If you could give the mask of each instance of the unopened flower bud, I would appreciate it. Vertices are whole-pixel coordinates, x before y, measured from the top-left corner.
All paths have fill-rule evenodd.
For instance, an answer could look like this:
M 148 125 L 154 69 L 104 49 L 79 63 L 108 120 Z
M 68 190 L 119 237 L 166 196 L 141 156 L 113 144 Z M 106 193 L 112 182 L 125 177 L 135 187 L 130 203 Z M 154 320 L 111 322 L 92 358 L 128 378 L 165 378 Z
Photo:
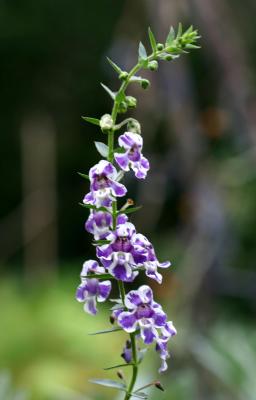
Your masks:
M 102 116 L 100 120 L 100 126 L 102 131 L 105 132 L 106 132 L 112 129 L 113 127 L 113 120 L 110 114 L 106 114 Z
M 170 55 L 166 55 L 165 58 L 166 61 L 170 61 L 174 58 Z
M 128 108 L 128 106 L 126 102 L 127 101 L 123 101 L 119 104 L 118 111 L 120 113 L 126 113 Z
M 141 132 L 141 126 L 139 122 L 137 120 L 133 119 L 127 123 L 127 130 L 130 132 L 136 133 L 140 134 Z
M 154 61 L 149 62 L 148 67 L 151 71 L 156 71 L 158 68 L 158 62 L 156 60 L 152 60 Z
M 164 49 L 164 45 L 160 43 L 158 43 L 157 46 L 157 50 L 159 50 L 160 51 Z
M 126 80 L 128 76 L 128 73 L 124 71 L 122 71 L 119 76 L 119 79 L 122 80 Z
M 162 391 L 164 391 L 164 389 L 160 382 L 161 381 L 156 381 L 155 383 L 155 387 Z
M 126 96 L 126 100 L 125 98 L 126 103 L 129 108 L 135 108 L 137 104 L 137 99 L 135 97 L 131 96 Z
M 120 370 L 117 371 L 117 376 L 122 380 L 124 380 L 124 376 L 122 371 Z
M 143 89 L 147 89 L 150 85 L 150 84 L 149 80 L 145 79 L 142 79 L 140 82 L 140 84 Z

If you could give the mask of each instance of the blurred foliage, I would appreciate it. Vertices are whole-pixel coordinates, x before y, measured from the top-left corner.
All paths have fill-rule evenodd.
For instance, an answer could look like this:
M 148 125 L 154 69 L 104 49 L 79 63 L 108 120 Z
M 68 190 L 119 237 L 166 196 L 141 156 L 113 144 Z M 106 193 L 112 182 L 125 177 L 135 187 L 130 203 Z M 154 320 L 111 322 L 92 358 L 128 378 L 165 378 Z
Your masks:
M 0 284 L 0 302 L 6 306 L 2 309 L 0 339 L 0 368 L 2 372 L 7 366 L 13 373 L 15 386 L 23 389 L 13 397 L 0 396 L 0 400 L 25 400 L 23 391 L 27 392 L 30 400 L 75 400 L 86 399 L 91 400 L 116 398 L 115 390 L 92 386 L 87 380 L 93 377 L 115 379 L 115 371 L 103 371 L 102 368 L 120 363 L 120 353 L 126 336 L 119 332 L 105 335 L 89 336 L 88 333 L 108 327 L 106 307 L 101 307 L 101 311 L 96 318 L 86 315 L 76 301 L 72 301 L 75 283 L 72 278 L 55 285 L 45 286 L 38 283 L 29 291 L 17 285 L 17 281 L 7 279 Z M 170 361 L 170 371 L 160 379 L 166 391 L 161 393 L 155 388 L 151 390 L 151 399 L 175 400 L 196 399 L 205 394 L 209 400 L 231 399 L 244 400 L 253 400 L 255 392 L 254 368 L 256 360 L 256 337 L 254 328 L 248 324 L 240 327 L 237 320 L 226 321 L 221 319 L 204 331 L 188 327 L 182 318 L 178 323 L 182 330 L 172 343 L 172 357 Z M 149 352 L 146 357 L 138 384 L 141 386 L 156 378 L 159 365 L 158 355 Z M 10 376 L 3 372 L 0 378 L 0 394 L 10 390 Z M 127 374 L 126 368 L 123 372 Z

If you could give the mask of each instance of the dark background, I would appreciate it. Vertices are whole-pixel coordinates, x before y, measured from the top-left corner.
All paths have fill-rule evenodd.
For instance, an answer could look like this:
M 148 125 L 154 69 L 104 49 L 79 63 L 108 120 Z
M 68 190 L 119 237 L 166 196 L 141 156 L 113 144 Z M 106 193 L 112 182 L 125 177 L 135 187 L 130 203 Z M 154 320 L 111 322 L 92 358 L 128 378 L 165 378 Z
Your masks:
M 140 120 L 145 144 L 143 153 L 151 160 L 151 169 L 146 181 L 138 182 L 130 175 L 126 180 L 130 196 L 144 208 L 130 219 L 153 241 L 160 261 L 171 259 L 173 268 L 164 272 L 163 286 L 148 281 L 178 329 L 178 335 L 171 344 L 170 370 L 161 380 L 167 390 L 163 394 L 154 389 L 151 399 L 255 400 L 256 392 L 255 374 L 256 358 L 255 311 L 256 285 L 255 265 L 256 247 L 255 231 L 256 217 L 256 102 L 255 91 L 256 63 L 255 2 L 232 0 L 143 0 L 84 1 L 14 0 L 1 2 L 0 13 L 1 144 L 0 148 L 1 192 L 0 222 L 1 310 L 0 351 L 0 399 L 66 400 L 119 398 L 114 391 L 94 387 L 86 382 L 93 377 L 115 378 L 114 372 L 102 372 L 102 368 L 119 362 L 125 335 L 90 337 L 87 333 L 108 326 L 107 305 L 95 319 L 84 314 L 80 305 L 73 300 L 83 261 L 94 255 L 89 236 L 83 229 L 88 212 L 77 205 L 88 190 L 88 183 L 77 176 L 77 171 L 86 172 L 100 158 L 92 142 L 106 140 L 98 128 L 82 121 L 81 115 L 99 117 L 111 109 L 111 101 L 98 83 L 103 82 L 117 91 L 119 83 L 105 56 L 109 56 L 126 70 L 136 63 L 138 42 L 142 40 L 148 49 L 147 26 L 151 27 L 159 41 L 164 41 L 170 26 L 182 22 L 185 27 L 193 24 L 202 36 L 200 49 L 173 62 L 161 64 L 158 72 L 144 74 L 152 83 L 147 93 L 135 85 L 130 88 L 128 93 L 138 98 L 138 109 L 131 115 Z M 148 355 L 138 384 L 142 385 L 157 377 L 158 359 L 151 351 Z

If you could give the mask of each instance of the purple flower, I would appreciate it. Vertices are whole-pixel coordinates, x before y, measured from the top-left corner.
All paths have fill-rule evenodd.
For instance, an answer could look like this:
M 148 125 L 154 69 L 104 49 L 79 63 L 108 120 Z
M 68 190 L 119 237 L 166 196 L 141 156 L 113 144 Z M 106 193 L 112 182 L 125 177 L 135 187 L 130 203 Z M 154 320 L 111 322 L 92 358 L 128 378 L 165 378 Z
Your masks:
M 155 280 L 159 283 L 161 284 L 162 282 L 162 275 L 158 272 L 158 268 L 167 268 L 172 264 L 168 261 L 161 263 L 158 260 L 156 256 L 155 251 L 152 245 L 149 241 L 144 235 L 140 234 L 136 234 L 133 238 L 133 244 L 136 249 L 137 245 L 140 249 L 143 248 L 146 250 L 147 254 L 146 259 L 143 263 L 146 273 L 147 276 Z
M 142 136 L 136 133 L 130 132 L 126 132 L 118 138 L 118 142 L 121 148 L 122 148 L 126 151 L 123 153 L 115 153 L 114 156 L 116 161 L 120 168 L 127 172 L 131 167 L 135 173 L 135 176 L 140 179 L 144 179 L 146 176 L 149 169 L 149 163 L 147 159 L 142 155 L 141 151 L 143 143 Z
M 153 300 L 153 294 L 151 289 L 149 286 L 143 285 L 137 290 L 130 291 L 125 297 L 125 305 L 128 311 L 122 311 L 118 310 L 117 321 L 120 326 L 127 332 L 134 332 L 140 327 L 140 334 L 145 344 L 149 344 L 159 337 L 156 328 L 162 328 L 166 323 L 166 315 L 163 311 L 161 306 Z
M 162 365 L 159 371 L 163 372 L 167 367 L 166 360 L 169 356 L 167 345 L 169 339 L 177 333 L 171 321 L 167 321 L 167 317 L 161 306 L 153 300 L 153 294 L 151 289 L 149 286 L 143 285 L 137 290 L 130 291 L 125 297 L 125 305 L 126 309 L 119 309 L 112 311 L 119 325 L 128 333 L 134 332 L 139 329 L 140 333 L 140 336 L 146 345 L 156 342 L 156 350 L 160 353 L 160 357 L 162 360 Z M 130 354 L 128 349 L 123 353 L 128 360 L 130 355 Z
M 89 204 L 96 205 L 96 207 L 104 206 L 109 208 L 111 204 L 115 197 L 122 197 L 126 194 L 127 190 L 124 185 L 118 182 L 117 181 L 118 174 L 115 167 L 109 162 L 105 160 L 101 160 L 100 162 L 90 169 L 89 173 L 90 185 L 90 192 L 84 197 L 83 201 L 85 204 Z
M 96 240 L 105 239 L 108 234 L 110 234 L 110 231 L 112 227 L 112 216 L 110 213 L 102 211 L 97 211 L 91 210 L 89 217 L 85 224 L 85 226 L 86 230 L 94 235 L 94 239 Z M 125 214 L 120 214 L 117 218 L 117 224 L 123 224 L 123 223 L 127 222 L 128 218 Z
M 94 278 L 88 279 L 83 279 L 82 277 L 82 281 L 77 290 L 76 295 L 76 299 L 80 302 L 84 302 L 84 310 L 90 314 L 94 315 L 97 313 L 96 302 L 104 302 L 108 297 L 110 293 L 111 289 L 111 282 L 109 281 L 99 282 L 99 280 Z
M 97 247 L 97 254 L 105 268 L 107 268 L 109 273 L 113 275 L 116 279 L 128 282 L 133 281 L 138 274 L 134 269 L 138 263 L 143 263 L 146 259 L 146 250 L 138 245 L 135 248 L 132 243 L 132 239 L 135 233 L 136 233 L 134 225 L 128 222 L 117 226 L 116 230 L 112 232 L 105 238 L 112 243 Z

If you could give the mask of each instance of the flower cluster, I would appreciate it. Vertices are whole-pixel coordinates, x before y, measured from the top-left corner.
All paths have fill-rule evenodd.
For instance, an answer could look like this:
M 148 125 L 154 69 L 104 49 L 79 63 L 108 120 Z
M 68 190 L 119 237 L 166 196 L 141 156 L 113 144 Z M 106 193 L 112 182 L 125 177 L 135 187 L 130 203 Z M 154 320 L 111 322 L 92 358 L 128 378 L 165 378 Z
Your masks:
M 131 333 L 139 330 L 139 336 L 147 346 L 155 341 L 156 345 L 156 349 L 160 354 L 162 361 L 162 365 L 158 372 L 164 372 L 167 368 L 166 360 L 169 356 L 167 345 L 168 339 L 176 334 L 176 330 L 171 321 L 167 321 L 167 317 L 160 304 L 156 303 L 153 299 L 153 293 L 151 287 L 144 285 L 137 290 L 132 290 L 125 296 L 124 305 L 116 310 L 113 311 L 113 315 L 117 322 L 126 332 Z M 131 358 L 131 352 L 129 347 L 125 347 L 123 354 L 123 358 L 129 363 Z
M 113 216 L 112 207 L 117 197 L 123 197 L 127 191 L 125 187 L 119 180 L 120 175 L 112 163 L 106 160 L 102 160 L 89 170 L 90 191 L 84 198 L 83 203 L 92 208 L 84 228 L 93 235 L 96 246 L 96 254 L 100 264 L 96 261 L 90 260 L 84 263 L 81 275 L 81 283 L 78 288 L 76 297 L 78 301 L 84 303 L 84 310 L 92 315 L 97 313 L 97 302 L 104 302 L 109 296 L 111 289 L 111 280 L 100 281 L 100 277 L 104 274 L 109 274 L 110 277 L 122 282 L 133 282 L 141 270 L 148 276 L 161 284 L 162 276 L 157 269 L 170 267 L 170 262 L 159 262 L 152 244 L 144 235 L 136 232 L 136 227 L 129 221 L 124 209 Z M 137 341 L 140 337 L 144 344 L 148 345 L 154 342 L 162 360 L 161 372 L 167 369 L 166 359 L 169 355 L 167 347 L 167 342 L 176 332 L 171 322 L 167 322 L 167 318 L 160 305 L 153 301 L 153 294 L 151 289 L 144 285 L 136 291 L 130 291 L 125 297 L 125 301 L 112 313 L 117 324 L 129 334 L 138 330 Z M 132 132 L 126 132 L 117 139 L 120 147 L 113 155 L 117 164 L 123 171 L 127 171 L 131 168 L 138 179 L 145 178 L 149 167 L 149 162 L 142 154 L 143 139 L 140 134 Z M 128 341 L 122 355 L 125 360 L 130 363 L 132 352 Z
M 128 201 L 119 208 L 120 199 L 126 195 L 127 189 L 121 181 L 126 173 L 131 170 L 137 179 L 145 179 L 150 167 L 148 159 L 143 155 L 143 139 L 139 122 L 133 118 L 128 118 L 116 124 L 118 115 L 136 107 L 137 102 L 136 98 L 126 95 L 126 90 L 131 82 L 138 83 L 144 90 L 149 87 L 150 81 L 136 74 L 142 69 L 156 71 L 161 60 L 174 60 L 191 49 L 198 48 L 196 42 L 199 37 L 197 31 L 190 27 L 184 33 L 180 23 L 177 34 L 172 27 L 164 43 L 157 43 L 153 33 L 149 28 L 149 39 L 152 52 L 149 56 L 144 46 L 140 42 L 137 63 L 130 72 L 124 71 L 110 59 L 108 60 L 122 82 L 118 91 L 114 92 L 102 83 L 103 88 L 113 100 L 113 107 L 111 113 L 105 114 L 99 119 L 88 117 L 82 117 L 88 122 L 99 126 L 103 134 L 107 136 L 107 144 L 100 142 L 95 142 L 96 147 L 103 159 L 90 169 L 89 175 L 80 174 L 89 180 L 90 189 L 83 199 L 83 205 L 91 210 L 85 225 L 86 231 L 93 235 L 93 244 L 96 248 L 96 254 L 98 261 L 90 260 L 84 263 L 81 274 L 81 282 L 77 290 L 76 297 L 78 301 L 84 303 L 84 310 L 94 316 L 97 312 L 97 302 L 103 302 L 107 300 L 110 294 L 113 282 L 117 283 L 120 297 L 115 300 L 116 304 L 112 307 L 110 321 L 117 326 L 106 331 L 121 330 L 129 333 L 130 337 L 126 342 L 121 355 L 125 362 L 132 367 L 132 376 L 130 384 L 108 381 L 96 380 L 95 383 L 116 387 L 125 392 L 125 400 L 138 396 L 141 392 L 137 390 L 133 392 L 139 364 L 147 347 L 140 348 L 153 344 L 161 360 L 160 372 L 167 370 L 167 358 L 169 357 L 168 342 L 176 334 L 176 330 L 159 303 L 154 301 L 152 289 L 146 285 L 142 285 L 136 290 L 130 290 L 127 294 L 125 285 L 130 285 L 142 271 L 149 278 L 161 284 L 162 276 L 158 269 L 164 269 L 170 267 L 170 261 L 160 262 L 157 257 L 153 246 L 147 238 L 136 230 L 135 226 L 128 220 L 127 214 L 136 211 L 138 207 L 130 208 L 132 202 Z M 125 126 L 124 132 L 116 138 L 117 132 Z M 153 382 L 143 388 L 153 385 L 161 389 L 161 385 L 157 385 Z M 110 369 L 116 368 L 121 365 L 116 365 Z

